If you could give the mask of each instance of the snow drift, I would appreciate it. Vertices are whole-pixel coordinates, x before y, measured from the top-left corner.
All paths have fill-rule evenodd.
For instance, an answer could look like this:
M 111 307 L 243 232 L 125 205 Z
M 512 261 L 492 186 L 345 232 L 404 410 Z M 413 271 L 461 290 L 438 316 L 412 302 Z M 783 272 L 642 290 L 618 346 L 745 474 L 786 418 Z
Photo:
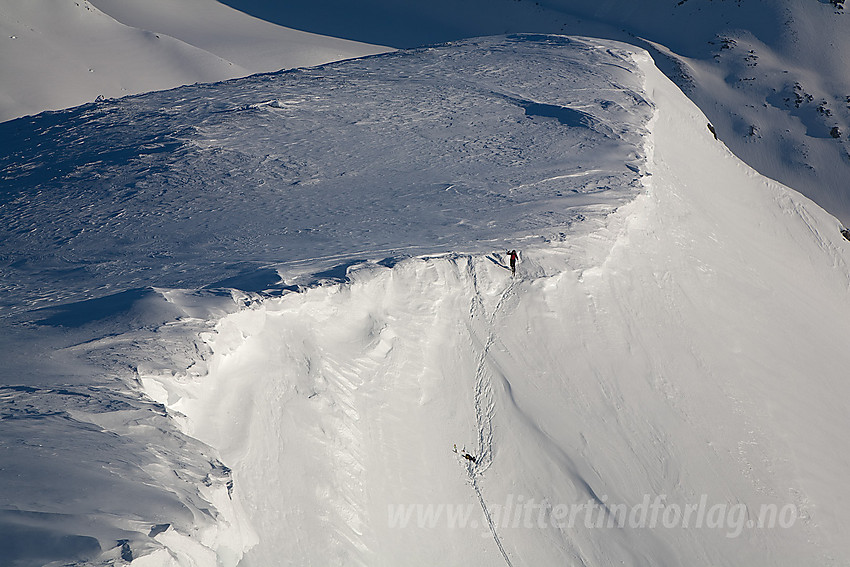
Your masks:
M 299 71 L 113 101 L 0 125 L 15 140 L 0 166 L 9 189 L 2 198 L 5 349 L 10 355 L 1 407 L 19 432 L 2 436 L 16 466 L 43 471 L 44 480 L 18 483 L 4 512 L 6 533 L 77 537 L 61 561 L 132 561 L 132 565 L 417 564 L 842 565 L 849 561 L 845 438 L 849 268 L 839 222 L 809 200 L 745 166 L 708 132 L 705 116 L 655 68 L 646 53 L 615 42 L 551 36 L 484 38 Z M 52 460 L 78 451 L 96 457 L 66 486 Z M 168 503 L 151 511 L 129 489 L 141 483 Z M 660 503 L 655 521 L 621 521 L 646 504 Z M 37 456 L 19 449 L 38 426 L 46 440 Z M 113 444 L 83 445 L 58 433 L 80 431 Z M 504 249 L 522 251 L 516 279 L 505 267 Z M 36 564 L 34 546 L 15 548 L 19 564 Z M 761 526 L 762 510 L 783 511 L 782 521 Z M 67 408 L 83 391 L 91 395 L 85 411 Z M 36 495 L 45 484 L 57 489 L 51 506 Z M 103 474 L 117 491 L 92 489 Z M 68 493 L 90 490 L 82 507 Z

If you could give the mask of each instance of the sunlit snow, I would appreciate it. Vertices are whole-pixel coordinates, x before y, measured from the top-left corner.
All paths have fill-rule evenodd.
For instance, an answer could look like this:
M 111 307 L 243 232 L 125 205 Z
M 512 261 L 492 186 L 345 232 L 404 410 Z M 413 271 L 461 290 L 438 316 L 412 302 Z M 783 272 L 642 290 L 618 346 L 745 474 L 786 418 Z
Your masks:
M 4 150 L 0 156 L 0 256 L 4 367 L 0 370 L 1 548 L 12 565 L 435 565 L 842 565 L 849 557 L 846 423 L 849 250 L 838 221 L 803 196 L 751 170 L 709 133 L 705 116 L 636 48 L 612 41 L 560 36 L 516 35 L 473 39 L 323 66 L 112 100 L 0 124 Z M 655 521 L 618 521 L 652 503 L 660 506 Z M 759 526 L 762 510 L 783 511 L 779 522 Z M 521 252 L 515 278 L 506 265 L 509 249 Z

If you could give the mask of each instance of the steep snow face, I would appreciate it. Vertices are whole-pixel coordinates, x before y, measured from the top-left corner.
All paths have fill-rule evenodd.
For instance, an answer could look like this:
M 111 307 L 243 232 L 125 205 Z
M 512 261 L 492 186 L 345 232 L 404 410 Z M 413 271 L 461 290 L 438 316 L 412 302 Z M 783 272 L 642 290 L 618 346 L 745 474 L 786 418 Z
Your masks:
M 407 260 L 392 268 L 364 265 L 349 272 L 349 282 L 265 301 L 224 319 L 206 340 L 213 352 L 208 375 L 189 382 L 145 378 L 147 384 L 189 417 L 191 432 L 220 448 L 235 470 L 236 484 L 261 537 L 244 564 L 261 566 L 279 558 L 324 564 L 553 563 L 672 565 L 701 563 L 770 565 L 839 564 L 845 559 L 842 472 L 847 463 L 841 436 L 843 385 L 840 369 L 849 362 L 840 338 L 847 330 L 847 255 L 833 220 L 807 201 L 749 171 L 710 138 L 688 140 L 681 132 L 698 133 L 704 118 L 680 98 L 659 102 L 659 111 L 669 113 L 654 128 L 656 144 L 651 191 L 613 218 L 607 230 L 572 242 L 571 251 L 559 245 L 526 249 L 517 281 L 488 258 L 456 256 Z M 662 503 L 654 529 L 611 530 L 600 503 L 638 510 L 646 496 Z M 572 252 L 603 238 L 613 247 L 607 260 L 587 270 L 571 269 Z M 762 510 L 790 510 L 787 525 L 754 529 Z M 704 501 L 714 520 L 692 514 L 687 531 L 680 513 Z M 557 507 L 587 507 L 567 530 L 568 516 L 553 519 Z M 455 443 L 477 459 L 472 464 L 449 451 Z M 778 258 L 795 263 L 793 275 Z
M 836 221 L 808 200 L 746 167 L 705 129 L 705 117 L 642 56 L 631 72 L 647 83 L 645 95 L 657 108 L 645 145 L 646 191 L 586 232 L 573 225 L 564 240 L 526 240 L 517 279 L 509 276 L 503 254 L 422 256 L 389 266 L 366 262 L 347 266 L 347 281 L 255 301 L 223 319 L 202 340 L 209 352 L 204 373 L 173 377 L 142 370 L 142 381 L 152 395 L 186 417 L 185 430 L 217 449 L 234 471 L 235 497 L 244 506 L 259 539 L 241 564 L 266 565 L 283 557 L 295 564 L 503 564 L 755 565 L 844 564 L 850 553 L 845 540 L 849 494 L 842 481 L 848 462 L 842 430 L 848 385 L 840 378 L 850 359 L 842 344 L 850 325 L 848 248 Z M 585 50 L 585 43 L 574 41 L 559 48 Z
M 0 468 L 5 506 L 0 523 L 19 564 L 125 562 L 135 565 L 414 564 L 843 565 L 849 560 L 846 416 L 850 271 L 839 223 L 809 200 L 751 170 L 709 134 L 705 116 L 653 67 L 647 54 L 611 41 L 527 35 L 475 40 L 297 71 L 105 102 L 2 124 L 0 250 L 4 291 L 0 407 L 0 447 L 14 459 Z M 517 276 L 511 278 L 504 249 L 521 250 Z M 65 474 L 78 452 L 92 459 Z

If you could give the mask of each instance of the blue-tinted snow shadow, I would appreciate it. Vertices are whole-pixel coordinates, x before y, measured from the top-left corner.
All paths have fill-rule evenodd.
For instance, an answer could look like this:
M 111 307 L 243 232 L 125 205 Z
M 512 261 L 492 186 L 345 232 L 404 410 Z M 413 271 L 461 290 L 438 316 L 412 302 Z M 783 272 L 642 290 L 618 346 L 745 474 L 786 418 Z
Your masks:
M 377 262 L 378 265 L 389 268 L 392 268 L 399 263 L 404 260 L 411 258 L 411 255 L 401 255 L 399 256 L 394 256 L 385 258 Z
M 92 536 L 68 534 L 66 524 L 73 524 L 78 518 L 64 516 L 60 514 L 52 514 L 12 510 L 0 510 L 0 549 L 3 555 L 4 565 L 41 565 L 59 560 L 64 564 L 70 560 L 91 560 L 101 553 L 102 549 L 97 539 Z
M 510 271 L 511 269 L 510 267 L 506 265 L 498 259 L 493 256 L 488 254 L 487 256 L 486 254 L 486 259 L 487 259 L 496 265 L 506 270 Z
M 90 323 L 113 316 L 129 312 L 137 302 L 156 293 L 150 288 L 138 288 L 124 291 L 102 297 L 75 302 L 53 307 L 37 309 L 35 313 L 50 314 L 46 317 L 35 321 L 39 325 L 70 328 L 78 328 Z
M 555 118 L 560 124 L 571 127 L 583 127 L 592 128 L 595 122 L 589 114 L 563 106 L 532 102 L 522 102 L 521 105 L 524 109 L 527 116 L 535 116 Z
M 426 44 L 442 42 L 460 38 L 467 34 L 459 33 L 452 22 L 442 22 L 428 14 L 427 8 L 423 9 L 415 3 L 395 2 L 385 2 L 370 0 L 353 3 L 346 0 L 324 0 L 318 3 L 306 2 L 277 3 L 264 0 L 222 0 L 224 4 L 255 17 L 287 27 L 328 36 L 399 48 L 412 48 Z M 477 33 L 472 35 L 487 35 L 483 29 L 483 33 Z
M 272 292 L 276 290 L 301 292 L 314 287 L 331 284 L 344 284 L 350 282 L 352 269 L 364 269 L 387 268 L 391 269 L 401 262 L 413 257 L 408 254 L 398 254 L 400 255 L 389 256 L 377 261 L 358 258 L 353 258 L 332 265 L 324 264 L 315 271 L 297 272 L 291 273 L 286 279 L 290 285 L 281 283 L 265 291 Z M 286 271 L 285 264 L 282 269 Z
M 564 106 L 541 103 L 507 97 L 508 99 L 522 107 L 529 118 L 539 117 L 556 119 L 561 125 L 572 128 L 585 128 L 607 137 L 614 137 L 614 132 L 610 127 L 591 115 L 585 112 Z
M 251 293 L 257 293 L 279 288 L 280 278 L 278 273 L 275 269 L 267 268 L 254 268 L 250 269 L 244 269 L 236 275 L 229 277 L 207 285 L 202 289 L 236 289 Z
M 167 320 L 172 313 L 160 294 L 150 287 L 127 290 L 96 298 L 73 302 L 61 305 L 41 308 L 33 311 L 33 320 L 37 325 L 75 329 L 94 323 L 112 321 L 116 326 L 119 319 L 124 324 L 156 325 Z M 276 269 L 265 267 L 243 268 L 237 274 L 206 285 L 200 289 L 209 291 L 233 289 L 251 293 L 274 295 L 288 291 L 296 291 L 303 289 L 297 285 L 288 285 L 283 283 Z M 339 283 L 348 281 L 349 268 L 369 262 L 362 259 L 352 259 L 323 270 L 311 273 L 303 278 L 301 284 L 307 287 L 330 282 Z M 390 268 L 409 256 L 387 257 L 373 264 Z
M 18 192 L 58 183 L 66 176 L 77 174 L 94 177 L 108 171 L 116 165 L 123 165 L 150 155 L 175 152 L 185 145 L 169 127 L 169 116 L 164 112 L 141 114 L 131 119 L 146 123 L 146 128 L 126 129 L 120 120 L 115 125 L 109 123 L 110 115 L 120 112 L 128 102 L 119 100 L 107 100 L 58 111 L 49 111 L 0 123 L 0 177 L 5 181 L 0 187 L 0 204 Z M 81 161 L 79 145 L 82 140 L 86 142 L 85 161 Z
M 585 128 L 611 138 L 614 133 L 611 128 L 590 114 L 582 111 L 565 106 L 537 102 L 494 91 L 493 94 L 523 109 L 527 117 L 555 118 L 561 125 L 572 128 Z
M 343 282 L 348 280 L 348 270 L 353 266 L 362 264 L 366 261 L 362 259 L 354 259 L 334 266 L 328 269 L 312 274 L 313 279 L 318 282 L 330 280 L 336 282 Z

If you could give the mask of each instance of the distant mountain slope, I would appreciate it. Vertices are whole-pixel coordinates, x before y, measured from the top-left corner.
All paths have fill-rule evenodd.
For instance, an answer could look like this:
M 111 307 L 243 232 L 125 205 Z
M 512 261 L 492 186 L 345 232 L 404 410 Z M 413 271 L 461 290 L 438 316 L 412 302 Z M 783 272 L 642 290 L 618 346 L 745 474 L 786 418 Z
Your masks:
M 287 29 L 253 18 L 211 0 L 182 0 L 178 2 L 137 3 L 101 2 L 95 4 L 87 0 L 1 0 L 0 5 L 0 121 L 53 109 L 61 109 L 91 101 L 100 96 L 111 98 L 199 82 L 214 82 L 259 72 L 319 63 L 380 52 L 387 49 Z M 98 5 L 120 13 L 123 24 L 99 9 Z
M 91 4 L 127 26 L 169 35 L 195 47 L 205 50 L 254 73 L 318 65 L 323 63 L 387 51 L 382 47 L 300 31 L 257 19 L 214 0 L 153 0 L 142 2 L 131 0 L 89 0 Z
M 111 97 L 170 87 L 180 84 L 221 80 L 247 71 L 221 58 L 164 35 L 126 27 L 99 11 L 86 1 L 60 0 L 34 0 L 25 2 L 5 1 L 0 4 L 0 80 L 2 84 L 0 120 L 7 120 L 25 114 L 34 114 L 47 109 L 59 109 L 93 100 L 99 95 Z

